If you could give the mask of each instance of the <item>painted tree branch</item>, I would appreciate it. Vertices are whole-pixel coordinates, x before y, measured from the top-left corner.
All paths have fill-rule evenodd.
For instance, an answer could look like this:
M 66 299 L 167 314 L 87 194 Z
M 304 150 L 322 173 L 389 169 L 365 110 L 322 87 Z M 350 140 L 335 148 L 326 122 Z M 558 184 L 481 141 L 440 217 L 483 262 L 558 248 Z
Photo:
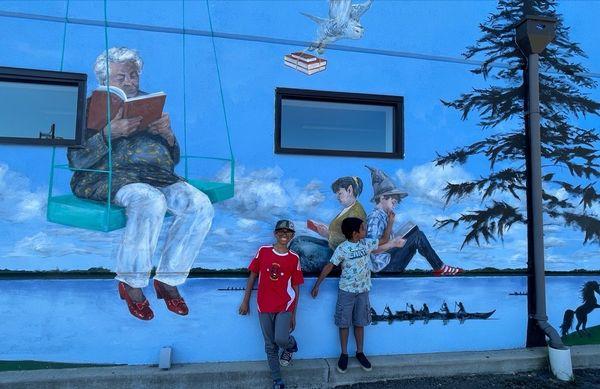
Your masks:
M 486 88 L 476 88 L 453 101 L 442 100 L 443 105 L 460 111 L 462 120 L 466 120 L 473 114 L 478 115 L 480 128 L 491 133 L 483 139 L 437 156 L 435 163 L 439 166 L 467 163 L 470 157 L 483 156 L 489 161 L 490 170 L 488 175 L 475 180 L 447 184 L 444 190 L 446 203 L 461 201 L 470 196 L 481 198 L 480 209 L 462 213 L 459 217 L 437 220 L 437 228 L 465 226 L 467 230 L 463 245 L 500 238 L 515 223 L 526 223 L 524 204 L 519 201 L 514 205 L 493 199 L 494 195 L 505 193 L 516 200 L 522 199 L 526 188 L 525 163 L 524 98 L 525 92 L 522 72 L 526 63 L 514 40 L 516 23 L 528 14 L 540 14 L 558 18 L 556 38 L 540 56 L 540 102 L 544 191 L 542 196 L 547 217 L 561 220 L 567 225 L 582 231 L 584 243 L 591 242 L 600 243 L 600 219 L 592 211 L 600 202 L 595 180 L 600 176 L 600 155 L 598 151 L 600 137 L 596 129 L 585 129 L 572 124 L 572 119 L 600 114 L 600 103 L 591 99 L 580 90 L 594 88 L 598 85 L 593 79 L 582 74 L 588 70 L 576 60 L 586 55 L 578 44 L 569 40 L 568 29 L 563 24 L 561 15 L 555 12 L 557 0 L 499 0 L 496 13 L 491 15 L 479 26 L 483 36 L 463 54 L 467 58 L 484 55 L 483 65 L 471 71 L 495 82 Z M 497 62 L 508 64 L 509 68 L 492 67 Z M 499 129 L 499 124 L 509 125 L 513 130 Z

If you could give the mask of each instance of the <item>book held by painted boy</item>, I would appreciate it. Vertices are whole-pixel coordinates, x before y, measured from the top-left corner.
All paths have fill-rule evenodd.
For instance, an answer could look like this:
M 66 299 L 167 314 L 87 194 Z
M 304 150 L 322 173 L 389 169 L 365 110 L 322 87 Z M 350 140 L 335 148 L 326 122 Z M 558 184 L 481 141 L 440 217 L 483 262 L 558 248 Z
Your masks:
M 110 108 L 111 120 L 115 117 L 120 109 L 123 108 L 123 119 L 135 118 L 139 116 L 143 117 L 139 128 L 146 128 L 151 123 L 161 118 L 166 98 L 166 94 L 163 92 L 139 95 L 128 99 L 125 92 L 119 88 L 114 86 L 99 86 L 91 95 L 88 102 L 87 128 L 92 129 L 99 130 L 105 127 L 107 123 L 107 98 L 106 93 L 110 92 Z
M 399 236 L 403 239 L 408 239 L 408 237 L 417 231 L 417 226 L 414 222 L 409 221 L 405 223 L 395 232 L 395 236 Z

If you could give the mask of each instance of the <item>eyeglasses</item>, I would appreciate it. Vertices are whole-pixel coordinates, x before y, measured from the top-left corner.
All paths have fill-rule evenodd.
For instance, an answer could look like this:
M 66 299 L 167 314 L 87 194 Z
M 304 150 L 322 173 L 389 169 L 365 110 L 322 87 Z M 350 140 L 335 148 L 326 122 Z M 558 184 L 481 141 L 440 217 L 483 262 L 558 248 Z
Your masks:
M 294 233 L 294 231 L 288 230 L 278 230 L 274 232 L 278 235 L 293 235 Z

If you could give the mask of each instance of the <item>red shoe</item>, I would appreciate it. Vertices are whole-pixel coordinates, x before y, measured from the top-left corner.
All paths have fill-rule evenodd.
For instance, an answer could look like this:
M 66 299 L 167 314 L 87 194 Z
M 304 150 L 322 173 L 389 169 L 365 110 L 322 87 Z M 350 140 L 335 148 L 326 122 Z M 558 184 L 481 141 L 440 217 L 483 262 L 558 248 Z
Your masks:
M 450 266 L 444 264 L 441 268 L 434 270 L 433 273 L 436 276 L 447 276 L 456 275 L 465 271 L 462 268 Z
M 179 315 L 185 316 L 189 313 L 189 309 L 184 300 L 180 295 L 176 287 L 169 287 L 175 289 L 170 292 L 166 290 L 165 284 L 155 279 L 153 283 L 156 293 L 158 299 L 164 299 L 165 302 L 168 309 L 169 310 Z M 174 295 L 176 297 L 169 297 Z
M 148 301 L 144 296 L 144 301 L 140 303 L 133 301 L 131 297 L 128 293 L 124 282 L 119 282 L 118 287 L 119 294 L 121 298 L 126 301 L 129 310 L 132 315 L 137 318 L 143 320 L 150 320 L 154 318 L 154 314 L 149 305 Z

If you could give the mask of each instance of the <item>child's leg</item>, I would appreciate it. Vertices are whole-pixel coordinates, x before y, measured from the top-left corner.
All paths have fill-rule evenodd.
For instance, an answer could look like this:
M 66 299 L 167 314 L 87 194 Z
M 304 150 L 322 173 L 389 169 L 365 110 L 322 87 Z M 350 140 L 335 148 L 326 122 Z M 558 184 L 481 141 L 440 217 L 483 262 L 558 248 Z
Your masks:
M 341 349 L 341 353 L 344 354 L 348 354 L 347 349 L 349 330 L 348 328 L 339 328 L 340 343 Z
M 281 375 L 279 361 L 279 357 L 278 353 L 279 349 L 275 341 L 275 319 L 276 315 L 271 313 L 259 313 L 259 320 L 265 343 L 265 351 L 267 355 L 267 358 L 273 380 L 281 379 Z
M 356 344 L 356 351 L 357 353 L 361 353 L 363 352 L 364 338 L 364 327 L 360 326 L 354 326 L 354 333 Z
M 353 310 L 357 294 L 338 289 L 338 296 L 336 304 L 336 309 L 334 317 L 335 324 L 339 329 L 340 343 L 342 354 L 347 354 L 347 345 L 349 332 L 349 328 L 352 324 L 353 316 Z
M 356 344 L 356 349 L 357 353 L 363 353 L 364 337 L 364 327 L 369 325 L 371 321 L 371 317 L 369 295 L 369 291 L 366 292 L 358 293 L 357 296 L 354 307 L 352 321 L 354 328 L 354 332 Z
M 277 346 L 285 350 L 292 350 L 296 347 L 296 342 L 293 336 L 290 335 L 291 312 L 282 312 L 275 315 L 274 330 L 274 341 Z

